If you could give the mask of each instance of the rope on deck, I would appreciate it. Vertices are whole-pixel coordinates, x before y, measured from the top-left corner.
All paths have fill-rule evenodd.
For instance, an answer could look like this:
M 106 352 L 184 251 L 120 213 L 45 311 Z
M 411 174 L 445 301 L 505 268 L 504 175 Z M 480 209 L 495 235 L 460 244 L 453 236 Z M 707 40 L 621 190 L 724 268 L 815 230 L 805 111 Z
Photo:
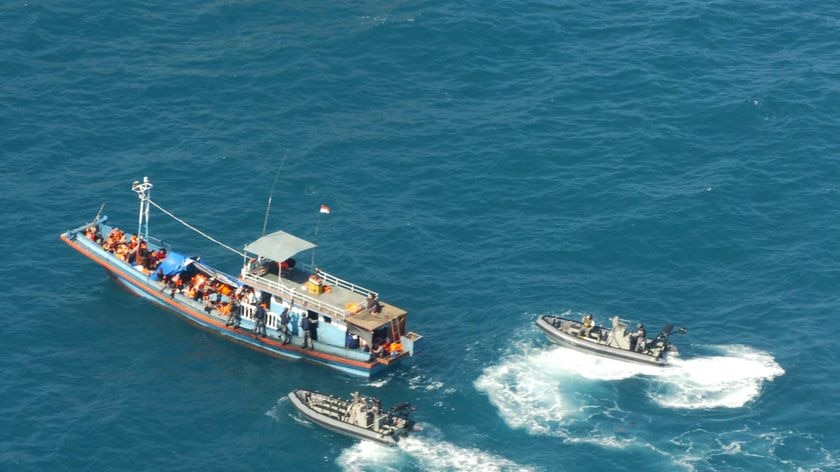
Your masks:
M 247 256 L 243 253 L 217 240 L 205 233 L 191 225 L 185 221 L 179 218 L 150 199 L 147 199 L 148 203 L 152 205 L 159 210 L 170 217 L 209 240 L 245 258 Z

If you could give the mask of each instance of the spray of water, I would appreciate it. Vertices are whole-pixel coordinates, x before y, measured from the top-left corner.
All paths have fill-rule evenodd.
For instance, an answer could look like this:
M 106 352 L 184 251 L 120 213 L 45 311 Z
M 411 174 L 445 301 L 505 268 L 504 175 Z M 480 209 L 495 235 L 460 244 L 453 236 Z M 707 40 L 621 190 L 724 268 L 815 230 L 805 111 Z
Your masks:
M 714 347 L 722 354 L 717 356 L 701 357 L 686 360 L 674 359 L 671 366 L 656 373 L 654 378 L 656 383 L 650 391 L 649 396 L 659 404 L 666 407 L 691 409 L 730 408 L 741 407 L 754 400 L 760 395 L 764 384 L 784 374 L 784 371 L 769 353 L 738 345 Z
M 691 409 L 704 408 L 737 408 L 755 400 L 760 394 L 764 384 L 783 374 L 783 370 L 769 353 L 742 346 L 719 346 L 714 348 L 720 355 L 696 358 L 688 360 L 674 359 L 671 366 L 664 368 L 632 364 L 627 362 L 597 357 L 561 347 L 537 350 L 526 342 L 519 346 L 519 351 L 505 358 L 499 363 L 486 368 L 475 382 L 476 389 L 485 393 L 509 426 L 527 430 L 530 434 L 568 436 L 562 426 L 586 418 L 589 405 L 581 393 L 587 386 L 599 381 L 616 381 L 634 377 L 649 378 L 646 394 L 662 407 Z M 606 443 L 622 444 L 615 438 L 605 438 Z
M 517 464 L 505 458 L 476 449 L 460 447 L 446 441 L 423 436 L 405 438 L 399 442 L 399 448 L 388 448 L 369 442 L 361 442 L 345 450 L 337 460 L 338 465 L 347 472 L 379 471 L 399 471 L 408 469 L 428 471 L 497 472 L 530 471 L 534 469 Z

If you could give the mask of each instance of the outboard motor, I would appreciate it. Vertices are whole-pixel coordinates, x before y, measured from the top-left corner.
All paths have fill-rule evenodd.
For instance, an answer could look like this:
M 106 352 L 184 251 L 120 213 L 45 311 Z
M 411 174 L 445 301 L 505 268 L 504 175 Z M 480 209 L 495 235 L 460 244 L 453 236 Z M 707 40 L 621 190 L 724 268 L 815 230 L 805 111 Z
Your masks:
M 668 338 L 673 331 L 674 325 L 670 323 L 667 323 L 655 338 L 650 343 L 651 347 L 664 348 L 668 346 Z
M 676 349 L 668 343 L 668 337 L 673 333 L 674 329 L 674 325 L 671 323 L 667 323 L 653 341 L 653 344 L 657 346 L 667 347 L 676 352 Z M 678 328 L 676 333 L 681 335 L 687 332 L 687 328 Z

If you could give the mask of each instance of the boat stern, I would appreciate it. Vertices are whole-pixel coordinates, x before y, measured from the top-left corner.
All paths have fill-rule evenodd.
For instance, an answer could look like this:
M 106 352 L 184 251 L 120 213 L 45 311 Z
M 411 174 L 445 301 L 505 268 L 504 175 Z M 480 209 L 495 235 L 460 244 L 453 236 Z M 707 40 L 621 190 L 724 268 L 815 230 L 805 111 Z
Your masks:
M 409 332 L 402 336 L 400 341 L 403 346 L 404 350 L 411 356 L 413 356 L 424 348 L 425 342 L 423 336 L 414 332 Z

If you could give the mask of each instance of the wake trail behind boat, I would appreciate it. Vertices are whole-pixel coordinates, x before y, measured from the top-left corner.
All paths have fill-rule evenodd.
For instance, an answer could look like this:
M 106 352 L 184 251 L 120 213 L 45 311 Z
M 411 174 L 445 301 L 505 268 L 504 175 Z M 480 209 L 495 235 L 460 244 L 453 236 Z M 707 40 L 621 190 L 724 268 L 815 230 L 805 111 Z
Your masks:
M 398 448 L 387 448 L 368 441 L 361 442 L 343 451 L 337 460 L 338 465 L 347 472 L 420 470 L 427 471 L 474 471 L 488 472 L 531 471 L 535 469 L 520 465 L 502 457 L 476 449 L 460 447 L 442 440 L 416 437 L 408 437 L 399 441 Z
M 382 446 L 369 441 L 362 441 L 343 451 L 336 460 L 341 469 L 347 472 L 362 472 L 366 471 L 389 472 L 399 472 L 405 468 L 403 455 L 399 449 Z
M 723 355 L 687 359 L 673 359 L 671 366 L 665 368 L 640 365 L 590 355 L 562 347 L 538 349 L 526 342 L 520 347 L 521 352 L 510 355 L 497 364 L 486 368 L 475 382 L 476 389 L 486 393 L 504 421 L 513 428 L 522 428 L 535 435 L 554 435 L 569 438 L 565 426 L 587 419 L 589 409 L 602 410 L 609 407 L 609 403 L 599 402 L 589 395 L 587 391 L 597 387 L 596 380 L 616 381 L 641 376 L 649 379 L 648 396 L 661 406 L 672 408 L 696 409 L 701 408 L 735 408 L 743 406 L 758 397 L 765 382 L 785 373 L 770 354 L 743 346 L 716 346 Z M 601 437 L 592 437 L 597 442 L 607 445 L 620 443 Z M 618 419 L 606 417 L 602 421 L 610 422 Z
M 662 389 L 649 393 L 650 397 L 659 404 L 666 407 L 692 409 L 725 408 L 740 408 L 760 396 L 764 383 L 784 374 L 784 370 L 769 353 L 738 345 L 713 347 L 724 355 L 719 356 L 699 357 L 690 359 L 674 359 L 670 368 L 664 369 L 655 376 Z
M 623 363 L 618 361 L 590 356 L 560 347 L 548 350 L 537 349 L 529 344 L 520 345 L 523 352 L 509 356 L 499 364 L 486 368 L 474 384 L 478 390 L 486 393 L 490 402 L 497 408 L 502 419 L 513 429 L 523 429 L 533 435 L 561 437 L 568 442 L 580 442 L 615 448 L 623 448 L 629 444 L 628 439 L 615 435 L 616 423 L 620 426 L 627 414 L 610 401 L 598 400 L 589 391 L 592 383 L 587 381 L 589 375 L 601 373 L 615 380 L 626 378 L 638 374 L 640 370 L 656 370 L 656 367 Z

